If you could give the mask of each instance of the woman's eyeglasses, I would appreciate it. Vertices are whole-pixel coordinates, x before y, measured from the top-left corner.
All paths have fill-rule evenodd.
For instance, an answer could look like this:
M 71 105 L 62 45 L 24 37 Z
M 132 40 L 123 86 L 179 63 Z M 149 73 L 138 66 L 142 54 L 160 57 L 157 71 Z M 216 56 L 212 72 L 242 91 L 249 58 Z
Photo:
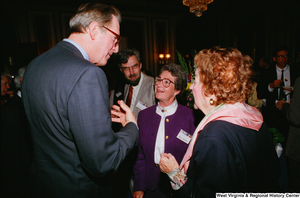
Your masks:
M 172 82 L 173 84 L 175 83 L 170 80 L 166 78 L 164 78 L 156 77 L 155 80 L 155 84 L 158 82 L 162 82 L 162 85 L 166 88 L 168 88 Z

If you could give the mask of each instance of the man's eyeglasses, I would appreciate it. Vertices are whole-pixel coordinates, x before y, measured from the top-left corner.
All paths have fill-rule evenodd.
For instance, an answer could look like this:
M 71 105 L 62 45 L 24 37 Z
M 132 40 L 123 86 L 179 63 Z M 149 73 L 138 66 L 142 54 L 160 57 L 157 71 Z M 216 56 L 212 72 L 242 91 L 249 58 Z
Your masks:
M 131 67 L 132 70 L 137 70 L 139 68 L 139 64 L 135 64 L 135 65 L 128 67 L 122 67 L 120 68 L 124 71 L 122 72 L 129 72 Z
M 155 84 L 158 82 L 162 82 L 162 85 L 166 88 L 168 88 L 172 82 L 174 85 L 174 81 L 173 83 L 170 79 L 164 78 L 163 79 L 159 77 L 156 77 L 155 80 Z
M 284 58 L 282 57 L 288 58 L 288 55 L 280 55 L 276 57 L 280 58 Z
M 99 26 L 104 28 L 113 34 L 114 36 L 115 34 L 116 39 L 115 37 L 115 41 L 114 46 L 116 47 L 119 43 L 122 37 L 122 36 L 116 33 L 108 28 L 104 26 Z

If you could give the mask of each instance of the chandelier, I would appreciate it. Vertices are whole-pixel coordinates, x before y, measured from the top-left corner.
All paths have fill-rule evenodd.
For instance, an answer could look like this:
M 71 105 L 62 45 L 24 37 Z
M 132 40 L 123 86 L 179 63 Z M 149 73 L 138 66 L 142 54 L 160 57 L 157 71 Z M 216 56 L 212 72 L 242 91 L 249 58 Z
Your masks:
M 201 16 L 203 12 L 207 10 L 207 4 L 211 3 L 214 1 L 212 0 L 183 0 L 183 5 L 188 6 L 189 6 L 190 10 L 190 12 L 195 14 L 198 18 L 199 17 Z

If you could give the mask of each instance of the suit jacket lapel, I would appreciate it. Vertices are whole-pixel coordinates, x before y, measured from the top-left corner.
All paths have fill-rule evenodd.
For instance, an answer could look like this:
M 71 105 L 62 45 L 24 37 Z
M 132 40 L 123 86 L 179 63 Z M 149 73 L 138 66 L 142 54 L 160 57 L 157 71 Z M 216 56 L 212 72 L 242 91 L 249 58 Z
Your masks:
M 140 101 L 146 92 L 147 91 L 149 90 L 145 89 L 142 88 L 144 88 L 146 84 L 145 79 L 146 81 L 146 77 L 144 74 L 143 81 L 142 80 L 141 84 L 138 95 L 137 95 L 134 105 L 135 107 L 137 105 L 138 101 Z
M 126 104 L 126 102 L 129 90 L 130 85 L 129 84 L 125 84 L 124 91 L 124 99 L 123 99 Z

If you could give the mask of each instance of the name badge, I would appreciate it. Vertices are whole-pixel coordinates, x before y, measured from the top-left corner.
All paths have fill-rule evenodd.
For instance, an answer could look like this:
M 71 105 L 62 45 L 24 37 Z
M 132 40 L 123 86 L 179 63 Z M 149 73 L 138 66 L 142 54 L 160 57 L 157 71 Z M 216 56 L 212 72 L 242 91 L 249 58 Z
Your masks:
M 177 138 L 186 143 L 187 144 L 189 144 L 190 141 L 192 137 L 193 136 L 181 129 L 177 136 Z
M 136 106 L 137 107 L 142 110 L 146 109 L 148 106 L 144 103 L 140 101 L 139 100 Z
M 122 94 L 123 93 L 119 92 L 115 94 L 117 97 L 121 96 Z

